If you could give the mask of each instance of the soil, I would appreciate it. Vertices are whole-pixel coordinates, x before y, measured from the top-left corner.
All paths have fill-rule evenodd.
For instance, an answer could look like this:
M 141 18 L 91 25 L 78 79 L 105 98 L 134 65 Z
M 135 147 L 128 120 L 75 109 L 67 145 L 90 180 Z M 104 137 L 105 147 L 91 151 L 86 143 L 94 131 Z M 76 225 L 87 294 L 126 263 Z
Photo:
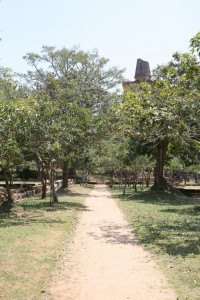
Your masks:
M 52 276 L 49 283 L 49 289 L 45 292 L 44 299 L 49 300 L 123 300 L 127 299 L 134 300 L 175 300 L 177 298 L 174 292 L 168 285 L 166 279 L 148 252 L 145 251 L 138 243 L 133 233 L 126 220 L 107 189 L 105 185 L 97 185 L 85 202 L 86 209 L 81 213 L 78 221 L 73 239 L 68 246 L 64 247 L 62 254 L 58 263 L 56 272 Z

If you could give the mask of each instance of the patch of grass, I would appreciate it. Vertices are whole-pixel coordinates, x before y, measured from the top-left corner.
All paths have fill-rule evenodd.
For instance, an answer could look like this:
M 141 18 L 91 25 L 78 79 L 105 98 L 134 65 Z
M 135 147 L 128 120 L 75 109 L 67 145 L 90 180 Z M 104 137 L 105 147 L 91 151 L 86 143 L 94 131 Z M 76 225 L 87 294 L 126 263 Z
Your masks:
M 9 212 L 0 211 L 0 288 L 1 292 L 0 299 L 9 300 L 41 299 L 44 291 L 46 282 L 55 266 L 64 243 L 68 237 L 70 238 L 78 212 L 87 208 L 83 204 L 84 198 L 90 193 L 91 188 L 74 185 L 67 191 L 58 191 L 59 202 L 51 206 L 48 199 L 44 200 L 37 198 L 31 198 L 18 202 L 16 206 Z
M 154 255 L 165 272 L 171 284 L 177 292 L 181 300 L 185 299 L 194 300 L 200 299 L 200 235 L 199 231 L 200 227 L 200 212 L 194 211 L 195 202 L 191 198 L 183 196 L 181 193 L 171 193 L 147 190 L 135 193 L 131 189 L 127 189 L 127 193 L 124 197 L 119 193 L 119 189 L 114 188 L 113 194 L 126 217 L 129 223 L 131 224 L 139 242 Z

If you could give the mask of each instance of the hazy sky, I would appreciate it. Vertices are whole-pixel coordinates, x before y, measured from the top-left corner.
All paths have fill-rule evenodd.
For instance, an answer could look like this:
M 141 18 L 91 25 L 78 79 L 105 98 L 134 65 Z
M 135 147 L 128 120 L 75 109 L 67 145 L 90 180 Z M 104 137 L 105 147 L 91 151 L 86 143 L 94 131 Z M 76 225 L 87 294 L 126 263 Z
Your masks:
M 200 30 L 200 0 L 82 0 L 0 0 L 0 36 L 2 40 L 0 44 L 0 65 L 11 68 L 17 72 L 24 72 L 29 68 L 22 57 L 28 52 L 34 52 L 39 53 L 43 45 L 71 48 L 75 45 L 79 45 L 82 50 L 91 51 L 94 49 L 98 49 L 100 56 L 104 56 L 110 60 L 111 65 L 117 66 L 121 68 L 126 68 L 125 77 L 131 80 L 134 80 L 136 62 L 137 58 L 149 61 L 151 69 L 155 68 L 159 64 L 167 63 L 170 59 L 173 52 L 178 51 L 183 52 L 188 51 L 189 40 Z

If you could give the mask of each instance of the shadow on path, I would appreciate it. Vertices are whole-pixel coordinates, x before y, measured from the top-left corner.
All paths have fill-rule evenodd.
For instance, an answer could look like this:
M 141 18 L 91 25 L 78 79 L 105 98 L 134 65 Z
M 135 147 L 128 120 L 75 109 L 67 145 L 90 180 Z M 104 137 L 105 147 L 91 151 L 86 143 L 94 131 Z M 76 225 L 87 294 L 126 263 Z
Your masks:
M 96 240 L 104 241 L 105 242 L 111 244 L 119 244 L 128 245 L 126 244 L 136 245 L 138 244 L 137 240 L 133 237 L 130 231 L 130 227 L 127 225 L 118 225 L 114 224 L 106 225 L 98 224 L 98 226 L 100 229 L 100 233 L 91 232 L 87 233 Z

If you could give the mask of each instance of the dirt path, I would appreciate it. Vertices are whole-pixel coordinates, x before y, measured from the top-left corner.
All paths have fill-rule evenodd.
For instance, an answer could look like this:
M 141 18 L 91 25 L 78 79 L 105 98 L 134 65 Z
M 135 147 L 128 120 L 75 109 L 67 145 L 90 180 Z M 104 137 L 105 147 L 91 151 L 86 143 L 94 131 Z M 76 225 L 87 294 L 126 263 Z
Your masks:
M 63 253 L 56 273 L 51 280 L 51 287 L 45 299 L 62 300 L 123 300 L 127 299 L 144 300 L 173 300 L 177 299 L 173 291 L 168 288 L 166 280 L 156 265 L 151 259 L 150 255 L 140 246 L 139 246 L 126 221 L 115 202 L 111 197 L 105 186 L 99 184 L 90 194 L 85 203 L 87 210 L 82 212 L 76 230 L 75 236 L 67 252 L 68 254 Z

